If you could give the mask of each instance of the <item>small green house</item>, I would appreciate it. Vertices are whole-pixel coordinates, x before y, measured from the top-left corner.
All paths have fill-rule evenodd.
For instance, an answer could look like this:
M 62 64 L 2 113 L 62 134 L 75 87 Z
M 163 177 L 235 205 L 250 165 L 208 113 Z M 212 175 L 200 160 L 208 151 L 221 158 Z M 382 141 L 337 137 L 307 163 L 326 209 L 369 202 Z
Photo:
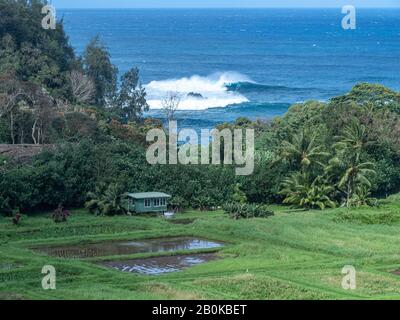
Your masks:
M 168 209 L 168 200 L 172 197 L 166 193 L 156 192 L 146 192 L 144 193 L 127 193 L 122 196 L 122 202 L 123 206 L 127 212 L 132 213 L 141 213 L 160 212 L 165 213 Z

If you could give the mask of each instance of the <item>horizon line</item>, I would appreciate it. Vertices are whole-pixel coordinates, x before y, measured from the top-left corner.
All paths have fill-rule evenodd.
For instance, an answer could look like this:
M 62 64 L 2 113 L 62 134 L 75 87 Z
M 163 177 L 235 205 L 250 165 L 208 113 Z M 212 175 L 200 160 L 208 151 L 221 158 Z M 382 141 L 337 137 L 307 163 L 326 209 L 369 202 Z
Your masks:
M 275 6 L 267 7 L 268 6 L 262 7 L 242 7 L 238 6 L 236 7 L 60 7 L 57 9 L 79 9 L 83 10 L 100 9 L 109 9 L 113 10 L 120 9 L 155 9 L 159 10 L 182 9 L 339 9 L 344 6 L 328 6 L 322 7 L 324 6 L 318 7 L 313 6 L 307 7 L 273 7 Z M 356 8 L 361 9 L 400 9 L 400 5 L 398 6 L 355 6 Z

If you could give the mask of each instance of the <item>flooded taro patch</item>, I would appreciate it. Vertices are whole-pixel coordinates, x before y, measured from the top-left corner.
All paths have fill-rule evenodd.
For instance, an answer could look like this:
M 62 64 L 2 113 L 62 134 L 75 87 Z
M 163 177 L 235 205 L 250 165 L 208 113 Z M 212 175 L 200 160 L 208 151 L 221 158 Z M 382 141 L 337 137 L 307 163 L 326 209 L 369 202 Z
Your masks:
M 147 275 L 158 275 L 180 271 L 194 266 L 218 259 L 218 255 L 211 253 L 207 254 L 180 255 L 172 256 L 168 256 L 139 259 L 135 259 L 127 261 L 111 261 L 102 263 L 102 265 L 124 272 L 137 273 Z
M 197 220 L 193 218 L 194 219 L 173 219 L 169 220 L 170 223 L 175 224 L 188 225 L 193 223 Z
M 181 237 L 175 238 L 167 238 L 149 239 L 130 241 L 111 241 L 80 245 L 41 247 L 31 248 L 37 252 L 44 253 L 51 256 L 63 258 L 70 258 L 74 259 L 99 257 L 119 255 L 123 255 L 143 253 L 151 253 L 170 252 L 186 250 L 212 249 L 222 247 L 224 243 L 199 238 Z

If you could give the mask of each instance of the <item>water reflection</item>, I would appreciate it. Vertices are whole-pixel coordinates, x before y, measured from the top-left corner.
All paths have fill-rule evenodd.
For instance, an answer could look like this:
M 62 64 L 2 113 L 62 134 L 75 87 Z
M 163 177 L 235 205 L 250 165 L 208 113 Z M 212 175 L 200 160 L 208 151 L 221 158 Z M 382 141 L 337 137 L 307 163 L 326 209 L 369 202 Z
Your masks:
M 171 252 L 183 250 L 209 249 L 222 247 L 223 243 L 196 238 L 181 237 L 179 238 L 169 238 L 149 239 L 137 241 L 109 242 L 103 242 L 83 245 L 33 248 L 33 250 L 53 256 L 64 258 L 86 258 L 119 255 L 123 255 L 141 253 L 148 253 Z

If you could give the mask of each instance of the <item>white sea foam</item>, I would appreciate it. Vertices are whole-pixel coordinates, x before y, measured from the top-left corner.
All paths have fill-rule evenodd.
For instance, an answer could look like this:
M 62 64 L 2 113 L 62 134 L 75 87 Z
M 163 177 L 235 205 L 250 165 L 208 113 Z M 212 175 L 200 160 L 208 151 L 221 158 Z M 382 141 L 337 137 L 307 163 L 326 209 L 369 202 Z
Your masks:
M 181 97 L 181 101 L 179 105 L 179 110 L 203 110 L 211 108 L 224 107 L 234 104 L 239 104 L 249 101 L 246 97 L 236 92 L 228 91 L 225 85 L 240 82 L 252 82 L 249 78 L 241 74 L 233 72 L 216 73 L 206 77 L 195 75 L 189 78 L 171 79 L 160 81 L 153 81 L 145 86 L 148 95 L 147 101 L 151 109 L 162 109 L 162 99 L 166 96 L 168 92 L 178 92 Z

